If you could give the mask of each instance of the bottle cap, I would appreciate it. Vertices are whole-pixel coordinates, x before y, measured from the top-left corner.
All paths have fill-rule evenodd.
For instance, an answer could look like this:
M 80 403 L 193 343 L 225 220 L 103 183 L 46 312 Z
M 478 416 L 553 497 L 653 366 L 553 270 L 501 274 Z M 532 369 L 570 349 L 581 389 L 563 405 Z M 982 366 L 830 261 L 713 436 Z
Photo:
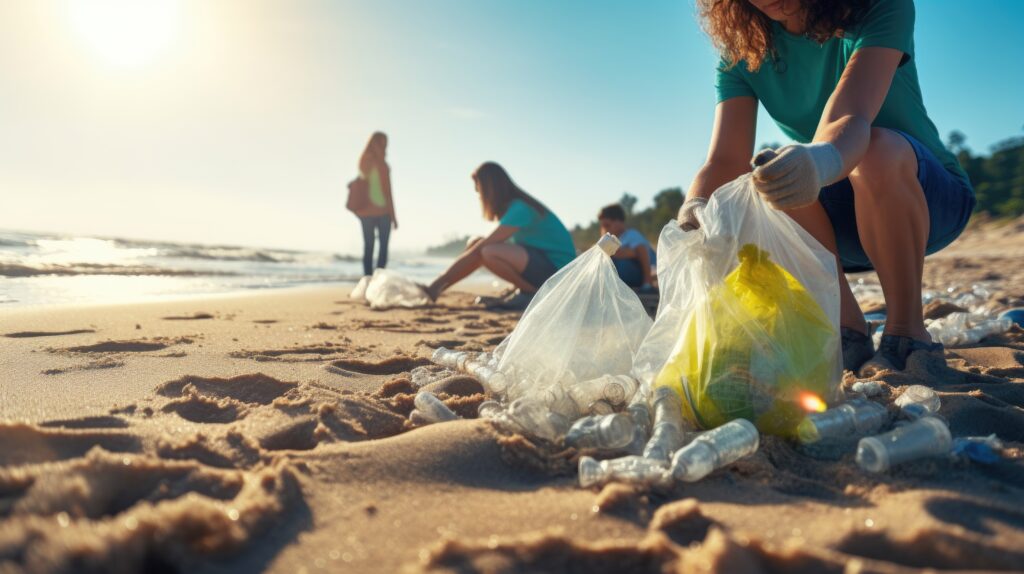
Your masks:
M 597 244 L 610 258 L 621 246 L 621 241 L 615 236 L 609 233 L 607 233 L 598 240 Z

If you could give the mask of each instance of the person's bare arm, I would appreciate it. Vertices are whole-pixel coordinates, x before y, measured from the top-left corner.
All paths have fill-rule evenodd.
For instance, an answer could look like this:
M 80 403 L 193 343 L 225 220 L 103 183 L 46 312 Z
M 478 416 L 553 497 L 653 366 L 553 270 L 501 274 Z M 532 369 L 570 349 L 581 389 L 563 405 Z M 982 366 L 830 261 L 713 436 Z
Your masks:
M 871 126 L 884 102 L 899 64 L 904 54 L 899 50 L 880 47 L 871 47 L 858 50 L 850 59 L 822 114 L 812 143 L 785 146 L 777 150 L 763 150 L 753 161 L 758 165 L 753 174 L 754 186 L 773 207 L 784 210 L 800 208 L 816 201 L 821 188 L 844 178 L 860 163 L 868 148 L 871 137 Z
M 847 176 L 860 161 L 867 149 L 870 139 L 870 129 L 884 102 L 904 53 L 895 49 L 879 47 L 867 47 L 855 52 L 846 66 L 838 84 L 827 102 L 814 137 L 814 142 L 830 142 L 837 148 L 843 160 L 843 168 L 839 179 Z
M 747 96 L 729 98 L 716 106 L 714 123 L 706 161 L 695 177 L 688 190 L 687 199 L 679 210 L 678 221 L 685 231 L 699 227 L 695 212 L 702 208 L 715 190 L 739 176 L 750 171 L 749 161 L 753 151 L 756 128 L 757 99 Z
M 477 241 L 469 243 L 465 251 L 457 257 L 455 261 L 436 279 L 427 287 L 427 291 L 432 299 L 436 299 L 443 291 L 469 275 L 482 265 L 482 258 L 480 254 L 483 248 L 488 245 L 506 242 L 518 231 L 519 227 L 503 225 L 498 225 L 489 235 Z

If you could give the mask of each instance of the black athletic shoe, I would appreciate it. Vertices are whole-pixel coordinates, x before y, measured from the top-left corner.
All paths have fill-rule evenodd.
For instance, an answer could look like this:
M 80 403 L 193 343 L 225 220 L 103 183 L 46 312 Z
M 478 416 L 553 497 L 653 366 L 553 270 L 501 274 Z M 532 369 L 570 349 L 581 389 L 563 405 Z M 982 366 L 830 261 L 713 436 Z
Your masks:
M 855 372 L 874 355 L 873 341 L 868 335 L 846 327 L 841 327 L 841 340 L 843 359 L 843 369 Z
M 859 376 L 863 378 L 871 377 L 883 370 L 903 370 L 906 366 L 907 358 L 916 351 L 923 351 L 930 352 L 937 351 L 941 352 L 945 348 L 939 343 L 918 341 L 909 337 L 893 335 L 883 335 L 880 345 L 875 355 L 860 368 Z

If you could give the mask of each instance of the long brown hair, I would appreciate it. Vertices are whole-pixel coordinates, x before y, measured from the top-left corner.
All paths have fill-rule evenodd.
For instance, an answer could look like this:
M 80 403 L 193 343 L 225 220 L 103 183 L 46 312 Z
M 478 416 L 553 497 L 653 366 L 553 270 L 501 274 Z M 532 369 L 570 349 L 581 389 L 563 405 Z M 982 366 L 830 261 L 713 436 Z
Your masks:
M 371 135 L 359 161 L 359 169 L 361 173 L 368 176 L 371 170 L 376 167 L 379 171 L 386 167 L 385 157 L 388 140 L 387 136 L 383 132 L 377 131 Z
M 528 194 L 516 185 L 505 170 L 498 164 L 494 162 L 485 162 L 476 169 L 472 176 L 478 187 L 483 213 L 486 220 L 493 221 L 500 219 L 506 212 L 513 200 L 518 199 L 523 201 L 540 215 L 546 214 L 547 210 L 540 202 Z
M 731 68 L 743 60 L 749 71 L 756 72 L 772 50 L 773 36 L 773 21 L 748 0 L 697 0 L 697 7 L 702 26 Z M 821 44 L 859 23 L 870 7 L 873 0 L 799 0 L 805 16 L 805 35 Z

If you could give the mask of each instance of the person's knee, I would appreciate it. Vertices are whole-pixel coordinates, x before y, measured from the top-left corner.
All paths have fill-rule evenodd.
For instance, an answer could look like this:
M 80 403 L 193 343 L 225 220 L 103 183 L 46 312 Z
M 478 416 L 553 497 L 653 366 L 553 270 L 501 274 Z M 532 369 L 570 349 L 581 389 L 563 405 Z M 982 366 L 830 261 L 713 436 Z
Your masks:
M 917 168 L 917 160 L 915 152 L 905 137 L 891 129 L 872 127 L 868 148 L 861 160 L 850 174 L 850 180 L 856 184 L 861 183 L 859 190 L 855 184 L 855 192 L 860 194 L 869 193 L 887 193 L 891 191 L 890 183 L 904 174 L 912 174 L 916 176 Z
M 492 262 L 498 259 L 500 251 L 497 245 L 484 245 L 480 250 L 480 255 L 485 263 Z

